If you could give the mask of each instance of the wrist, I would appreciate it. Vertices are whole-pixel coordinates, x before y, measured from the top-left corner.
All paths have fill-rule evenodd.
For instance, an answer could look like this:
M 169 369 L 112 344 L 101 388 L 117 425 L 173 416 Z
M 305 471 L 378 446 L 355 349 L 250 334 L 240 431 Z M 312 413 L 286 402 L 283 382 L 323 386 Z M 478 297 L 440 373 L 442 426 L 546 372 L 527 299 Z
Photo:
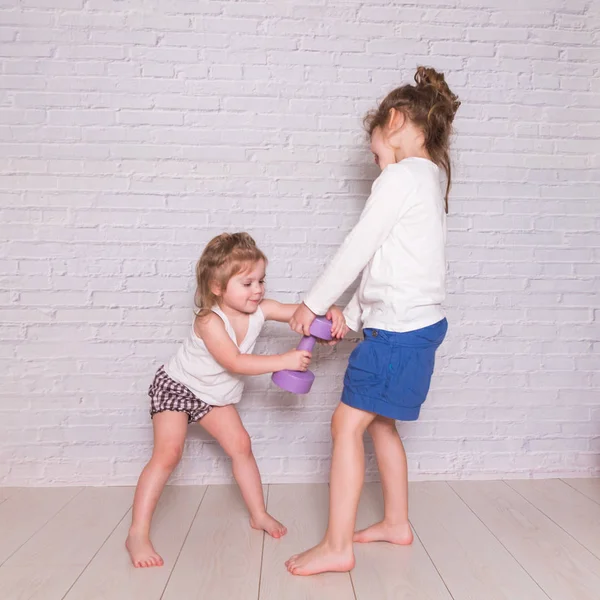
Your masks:
M 285 369 L 285 365 L 284 362 L 285 362 L 283 353 L 275 356 L 276 360 L 275 367 L 274 371 L 280 371 Z
M 317 313 L 306 303 L 306 299 L 305 301 L 303 301 L 301 306 L 302 306 L 306 309 L 313 315 L 316 317 L 317 315 L 318 317 L 318 313 Z M 324 312 L 323 314 L 325 314 Z

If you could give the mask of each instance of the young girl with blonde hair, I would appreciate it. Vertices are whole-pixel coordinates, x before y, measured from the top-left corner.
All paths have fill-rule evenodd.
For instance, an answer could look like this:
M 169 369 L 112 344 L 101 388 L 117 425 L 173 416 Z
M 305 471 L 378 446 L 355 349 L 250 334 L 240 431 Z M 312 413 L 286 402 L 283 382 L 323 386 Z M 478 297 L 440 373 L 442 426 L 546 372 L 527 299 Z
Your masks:
M 141 473 L 134 497 L 132 520 L 126 544 L 134 567 L 162 566 L 164 560 L 155 550 L 150 540 L 151 521 L 159 498 L 169 477 L 181 459 L 188 425 L 197 422 L 213 436 L 231 459 L 233 473 L 249 512 L 251 526 L 277 538 L 286 533 L 286 528 L 266 511 L 259 472 L 251 447 L 251 441 L 235 407 L 241 398 L 243 389 L 242 375 L 258 375 L 286 369 L 306 371 L 311 359 L 311 352 L 294 349 L 280 355 L 253 355 L 252 352 L 265 320 L 288 322 L 297 306 L 264 299 L 266 258 L 248 233 L 225 233 L 212 239 L 203 252 L 196 269 L 197 288 L 195 302 L 198 310 L 188 336 L 172 358 L 158 370 L 149 389 L 154 433 L 154 447 L 151 459 Z M 333 321 L 332 333 L 335 339 L 341 337 L 344 329 L 341 311 L 333 306 L 328 314 Z

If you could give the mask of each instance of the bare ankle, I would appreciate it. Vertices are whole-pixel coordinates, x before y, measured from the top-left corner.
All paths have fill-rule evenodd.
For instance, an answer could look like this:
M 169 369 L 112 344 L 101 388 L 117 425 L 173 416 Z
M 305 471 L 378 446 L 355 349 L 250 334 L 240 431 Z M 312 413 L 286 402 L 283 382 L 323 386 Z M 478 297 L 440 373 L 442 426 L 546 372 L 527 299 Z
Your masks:
M 392 527 L 401 527 L 409 525 L 409 520 L 405 518 L 401 518 L 389 517 L 385 516 L 382 521 L 385 525 Z
M 327 537 L 326 536 L 322 543 L 331 551 L 337 554 L 344 554 L 353 552 L 353 544 L 351 538 L 349 541 L 333 540 Z
M 253 521 L 259 521 L 269 516 L 265 508 L 261 511 L 256 511 L 250 512 L 249 510 L 250 520 Z
M 149 534 L 150 532 L 148 527 L 141 525 L 136 525 L 132 524 L 129 529 L 128 534 L 130 536 L 140 537 L 144 537 L 149 538 Z

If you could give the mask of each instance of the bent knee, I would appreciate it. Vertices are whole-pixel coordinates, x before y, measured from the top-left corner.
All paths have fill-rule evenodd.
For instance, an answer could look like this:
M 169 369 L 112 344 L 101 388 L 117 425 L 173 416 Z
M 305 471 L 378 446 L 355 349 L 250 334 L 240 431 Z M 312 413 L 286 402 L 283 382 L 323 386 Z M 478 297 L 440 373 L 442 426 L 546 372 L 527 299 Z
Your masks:
M 180 461 L 182 457 L 184 447 L 180 444 L 167 444 L 169 445 L 164 445 L 159 448 L 155 448 L 151 460 L 162 467 L 172 469 L 176 467 Z
M 228 456 L 232 457 L 241 456 L 248 456 L 252 454 L 252 448 L 251 439 L 247 432 L 245 432 L 238 434 L 224 445 L 223 448 Z
M 344 436 L 362 437 L 372 418 L 367 412 L 348 407 L 346 405 L 340 404 L 333 413 L 331 423 L 331 434 L 334 441 L 337 437 Z
M 353 427 L 351 422 L 348 419 L 344 418 L 343 411 L 338 407 L 334 412 L 332 416 L 331 423 L 331 435 L 334 440 L 338 437 L 342 435 L 352 434 L 355 428 Z

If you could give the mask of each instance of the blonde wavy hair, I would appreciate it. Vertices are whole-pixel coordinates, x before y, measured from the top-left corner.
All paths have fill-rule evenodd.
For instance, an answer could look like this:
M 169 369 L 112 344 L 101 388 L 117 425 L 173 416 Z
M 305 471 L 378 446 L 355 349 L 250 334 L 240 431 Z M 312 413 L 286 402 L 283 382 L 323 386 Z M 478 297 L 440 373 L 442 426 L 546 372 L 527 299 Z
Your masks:
M 233 276 L 243 272 L 260 260 L 267 262 L 267 258 L 250 235 L 244 232 L 224 233 L 215 237 L 208 243 L 196 265 L 196 277 L 197 285 L 195 297 L 196 314 L 201 317 L 206 316 L 217 302 L 217 297 L 211 289 L 216 285 L 222 290 L 226 289 L 228 283 Z

